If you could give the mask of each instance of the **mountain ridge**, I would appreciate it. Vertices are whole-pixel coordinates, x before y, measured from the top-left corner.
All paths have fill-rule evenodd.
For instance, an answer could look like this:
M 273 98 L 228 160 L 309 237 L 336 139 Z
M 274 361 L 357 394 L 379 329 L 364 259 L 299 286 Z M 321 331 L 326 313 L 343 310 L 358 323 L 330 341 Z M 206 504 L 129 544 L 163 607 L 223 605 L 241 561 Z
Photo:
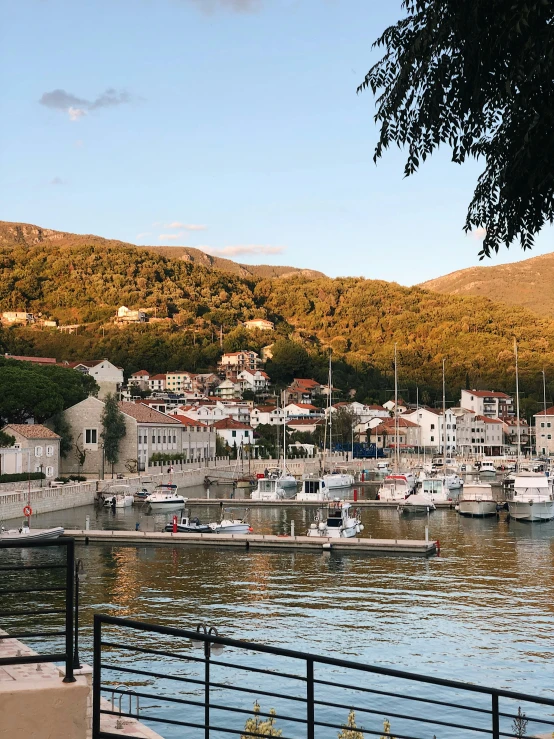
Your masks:
M 322 272 L 306 268 L 298 268 L 290 266 L 268 265 L 247 265 L 228 259 L 210 255 L 200 249 L 194 247 L 180 246 L 139 245 L 114 239 L 109 239 L 92 234 L 78 234 L 46 228 L 32 224 L 4 221 L 0 221 L 0 246 L 14 243 L 30 246 L 42 243 L 56 242 L 62 244 L 73 244 L 108 245 L 148 250 L 170 259 L 179 259 L 244 277 L 267 278 L 287 278 L 293 275 L 299 274 L 308 279 L 325 276 Z

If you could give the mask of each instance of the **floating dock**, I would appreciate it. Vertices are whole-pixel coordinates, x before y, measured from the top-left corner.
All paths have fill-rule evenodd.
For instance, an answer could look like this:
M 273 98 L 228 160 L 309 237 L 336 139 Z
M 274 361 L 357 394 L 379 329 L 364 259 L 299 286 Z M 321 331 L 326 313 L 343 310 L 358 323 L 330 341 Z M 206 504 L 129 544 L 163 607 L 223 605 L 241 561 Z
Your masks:
M 197 506 L 217 506 L 221 505 L 226 508 L 231 508 L 235 506 L 252 508 L 257 507 L 295 507 L 299 508 L 306 507 L 324 507 L 336 501 L 340 496 L 336 496 L 326 501 L 299 501 L 295 499 L 288 499 L 272 501 L 261 501 L 235 497 L 231 498 L 187 498 L 186 508 Z M 341 502 L 347 502 L 358 508 L 380 508 L 397 509 L 400 502 L 396 502 L 362 499 L 355 500 L 352 498 L 340 498 Z M 454 509 L 457 501 L 435 502 L 436 509 Z
M 158 546 L 187 546 L 220 548 L 231 548 L 243 550 L 260 549 L 301 550 L 320 552 L 324 551 L 377 554 L 388 554 L 418 556 L 431 556 L 437 553 L 437 541 L 397 539 L 348 538 L 311 537 L 305 536 L 240 534 L 207 534 L 112 530 L 66 530 L 64 536 L 73 537 L 77 542 L 89 544 L 99 543 L 120 546 L 130 545 L 135 546 L 153 545 Z

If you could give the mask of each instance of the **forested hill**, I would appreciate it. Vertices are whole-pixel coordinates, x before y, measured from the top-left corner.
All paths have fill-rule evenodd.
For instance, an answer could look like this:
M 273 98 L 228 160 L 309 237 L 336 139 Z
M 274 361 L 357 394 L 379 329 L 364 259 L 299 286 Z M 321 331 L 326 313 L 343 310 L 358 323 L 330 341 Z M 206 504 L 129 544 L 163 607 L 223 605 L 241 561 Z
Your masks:
M 138 246 L 117 240 L 107 239 L 94 235 L 85 235 L 62 232 L 28 224 L 0 221 L 0 248 L 15 246 L 30 246 L 53 243 L 59 246 L 79 246 L 84 245 L 129 247 L 149 250 L 168 259 L 179 259 L 245 277 L 271 278 L 276 277 L 288 277 L 294 274 L 300 274 L 307 278 L 323 276 L 321 272 L 313 270 L 286 266 L 262 265 L 247 265 L 238 263 L 228 259 L 212 256 L 199 249 L 183 246 Z
M 200 371 L 213 368 L 222 350 L 217 339 L 223 331 L 223 350 L 255 349 L 288 337 L 304 347 L 313 362 L 290 360 L 281 377 L 317 370 L 323 380 L 328 349 L 343 368 L 344 382 L 370 383 L 373 371 L 380 374 L 383 392 L 390 390 L 393 351 L 397 342 L 403 382 L 439 388 L 442 358 L 446 357 L 448 382 L 458 387 L 464 386 L 514 389 L 513 338 L 518 338 L 522 382 L 538 383 L 543 366 L 554 379 L 554 322 L 516 306 L 508 306 L 472 296 L 452 296 L 385 282 L 351 278 L 325 278 L 307 279 L 300 275 L 282 279 L 245 278 L 188 261 L 170 259 L 146 249 L 80 237 L 79 243 L 68 243 L 62 239 L 0 245 L 0 310 L 27 310 L 59 319 L 63 323 L 87 324 L 73 337 L 54 330 L 6 329 L 0 333 L 0 352 L 29 353 L 66 359 L 107 357 L 131 372 L 141 368 L 157 372 L 180 368 Z M 158 322 L 119 329 L 111 321 L 118 306 L 147 308 Z M 275 322 L 276 332 L 246 332 L 240 322 L 253 317 L 266 317 Z
M 511 305 L 519 305 L 527 308 L 542 316 L 554 317 L 554 252 L 511 264 L 473 267 L 457 271 L 423 283 L 422 288 L 452 295 L 471 295 L 480 296 Z

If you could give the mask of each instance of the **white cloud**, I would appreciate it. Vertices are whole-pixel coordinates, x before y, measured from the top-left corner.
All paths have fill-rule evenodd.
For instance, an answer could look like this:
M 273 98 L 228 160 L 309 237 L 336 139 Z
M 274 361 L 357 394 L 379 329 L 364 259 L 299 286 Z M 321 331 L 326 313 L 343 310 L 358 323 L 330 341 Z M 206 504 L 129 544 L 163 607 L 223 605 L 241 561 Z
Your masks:
M 161 234 L 158 236 L 158 240 L 162 241 L 167 240 L 176 240 L 182 237 L 183 234 L 181 232 L 174 234 Z
M 71 121 L 76 122 L 81 118 L 87 115 L 86 111 L 81 108 L 69 107 L 68 110 L 69 117 Z
M 234 245 L 220 248 L 216 248 L 207 246 L 202 246 L 196 247 L 213 256 L 235 256 L 245 254 L 261 254 L 266 255 L 283 253 L 286 249 L 286 247 L 278 246 L 256 245 Z
M 468 233 L 467 235 L 476 240 L 482 241 L 485 237 L 487 233 L 486 229 L 483 227 L 479 227 L 469 232 Z
M 207 225 L 193 224 L 187 224 L 176 221 L 173 222 L 165 225 L 166 228 L 176 228 L 183 229 L 187 231 L 202 231 L 207 229 Z

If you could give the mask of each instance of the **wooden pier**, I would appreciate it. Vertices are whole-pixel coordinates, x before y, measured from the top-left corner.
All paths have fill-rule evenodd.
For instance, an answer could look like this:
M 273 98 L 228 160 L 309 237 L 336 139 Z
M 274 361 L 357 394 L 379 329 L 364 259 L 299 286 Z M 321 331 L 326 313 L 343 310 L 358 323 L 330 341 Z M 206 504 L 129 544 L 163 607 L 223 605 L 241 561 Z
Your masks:
M 79 543 L 91 544 L 98 543 L 120 546 L 183 546 L 229 548 L 244 550 L 263 549 L 296 550 L 322 552 L 327 551 L 344 553 L 387 554 L 429 557 L 437 553 L 437 543 L 433 541 L 398 539 L 340 538 L 243 534 L 207 534 L 111 530 L 66 530 L 64 536 L 72 537 Z

